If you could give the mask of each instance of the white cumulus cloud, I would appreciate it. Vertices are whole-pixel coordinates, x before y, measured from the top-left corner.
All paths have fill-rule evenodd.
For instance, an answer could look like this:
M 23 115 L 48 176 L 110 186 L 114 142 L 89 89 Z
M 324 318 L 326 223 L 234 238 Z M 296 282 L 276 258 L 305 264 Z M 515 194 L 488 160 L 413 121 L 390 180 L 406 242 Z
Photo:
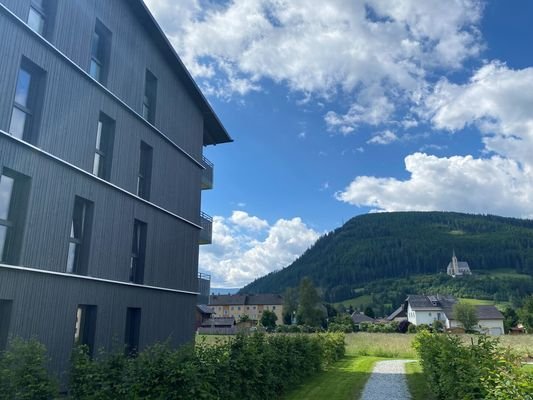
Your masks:
M 235 211 L 228 219 L 220 216 L 214 217 L 213 226 L 213 244 L 208 246 L 201 246 L 200 250 L 199 269 L 212 274 L 212 285 L 226 287 L 240 287 L 259 277 L 289 265 L 293 261 L 318 239 L 319 233 L 309 227 L 298 217 L 290 219 L 281 219 L 270 225 L 264 220 L 241 211 Z
M 482 157 L 465 156 L 439 157 L 422 153 L 416 153 L 405 157 L 405 168 L 410 174 L 409 178 L 404 180 L 371 176 L 357 176 L 346 189 L 336 194 L 339 200 L 356 205 L 363 205 L 386 211 L 413 210 L 449 210 L 482 213 L 489 213 L 520 217 L 533 217 L 533 90 L 533 68 L 514 70 L 496 60 L 483 66 L 473 74 L 470 80 L 462 85 L 443 79 L 423 98 L 418 112 L 437 129 L 450 131 L 459 136 L 465 127 L 474 126 L 479 130 L 484 148 Z M 427 146 L 425 150 L 440 148 Z
M 328 99 L 340 91 L 348 95 L 349 106 L 342 112 L 334 110 L 327 114 L 325 120 L 331 130 L 350 133 L 361 124 L 375 125 L 387 122 L 396 109 L 395 103 L 417 98 L 426 86 L 426 75 L 437 68 L 450 70 L 461 67 L 466 58 L 478 55 L 483 45 L 478 28 L 482 12 L 481 0 L 399 0 L 395 1 L 375 0 L 356 1 L 350 0 L 233 0 L 221 3 L 196 0 L 147 0 L 148 5 L 161 24 L 187 66 L 208 93 L 224 97 L 261 90 L 264 79 L 285 85 L 288 89 L 299 93 L 307 99 L 317 96 Z
M 470 156 L 455 156 L 441 158 L 423 153 L 416 153 L 405 157 L 405 166 L 411 177 L 405 180 L 367 176 L 357 177 L 345 190 L 337 193 L 336 197 L 340 200 L 354 205 L 374 207 L 378 211 L 427 211 L 432 210 L 483 213 L 523 217 L 533 215 L 533 180 L 516 161 L 496 156 L 485 159 L 477 159 Z

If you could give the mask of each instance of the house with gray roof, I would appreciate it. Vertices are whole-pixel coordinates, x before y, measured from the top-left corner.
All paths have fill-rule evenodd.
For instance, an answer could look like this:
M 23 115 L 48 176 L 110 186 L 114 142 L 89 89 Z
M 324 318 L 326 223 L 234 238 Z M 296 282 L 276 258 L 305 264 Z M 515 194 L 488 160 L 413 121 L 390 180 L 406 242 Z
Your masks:
M 409 295 L 403 304 L 402 309 L 407 315 L 407 320 L 414 325 L 426 324 L 431 326 L 436 321 L 441 321 L 446 329 L 462 328 L 461 324 L 456 318 L 454 311 L 454 305 L 458 302 L 456 298 L 452 296 L 432 295 Z M 493 305 L 476 305 L 476 310 L 478 321 L 477 331 L 497 336 L 504 334 L 503 322 L 504 318 L 502 313 Z

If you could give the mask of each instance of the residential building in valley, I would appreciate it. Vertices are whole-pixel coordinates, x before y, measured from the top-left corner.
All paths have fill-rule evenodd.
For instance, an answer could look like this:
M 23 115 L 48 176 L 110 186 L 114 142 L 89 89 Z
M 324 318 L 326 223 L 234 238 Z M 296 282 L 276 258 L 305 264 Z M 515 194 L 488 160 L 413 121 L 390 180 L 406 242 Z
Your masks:
M 256 322 L 260 320 L 264 311 L 270 311 L 275 313 L 277 317 L 277 325 L 283 324 L 283 299 L 281 295 L 273 294 L 266 294 L 244 295 L 237 294 L 235 295 L 211 295 L 209 298 L 209 305 L 214 312 L 214 317 L 221 318 L 233 317 L 238 323 L 244 315 L 251 321 Z
M 72 348 L 77 343 L 87 345 L 92 352 L 123 342 L 127 352 L 135 352 L 156 341 L 168 340 L 175 346 L 193 339 L 198 288 L 198 244 L 211 243 L 211 219 L 201 212 L 201 190 L 213 187 L 213 165 L 203 157 L 203 147 L 232 141 L 230 137 L 142 0 L 0 0 L 0 234 L 0 352 L 10 337 L 37 338 L 48 348 L 52 368 L 58 372 L 67 371 Z

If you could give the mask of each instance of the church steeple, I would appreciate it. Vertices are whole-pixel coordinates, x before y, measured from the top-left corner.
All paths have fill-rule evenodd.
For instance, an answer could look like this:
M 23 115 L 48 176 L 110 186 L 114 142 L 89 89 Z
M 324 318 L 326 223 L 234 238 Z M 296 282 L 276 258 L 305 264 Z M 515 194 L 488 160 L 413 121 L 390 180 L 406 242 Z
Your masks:
M 457 259 L 454 248 L 453 250 L 452 261 L 452 267 L 453 275 L 458 275 L 459 273 L 459 268 Z

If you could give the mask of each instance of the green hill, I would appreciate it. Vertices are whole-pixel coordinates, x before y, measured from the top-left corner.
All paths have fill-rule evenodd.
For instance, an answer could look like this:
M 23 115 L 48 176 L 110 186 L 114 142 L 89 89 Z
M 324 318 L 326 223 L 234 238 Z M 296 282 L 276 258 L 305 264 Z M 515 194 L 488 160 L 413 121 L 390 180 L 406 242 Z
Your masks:
M 307 275 L 321 289 L 325 300 L 332 302 L 345 300 L 364 294 L 368 295 L 369 284 L 377 281 L 379 285 L 407 281 L 416 275 L 430 275 L 440 278 L 439 283 L 423 286 L 429 289 L 460 287 L 456 292 L 465 297 L 486 297 L 497 293 L 503 282 L 515 282 L 505 287 L 505 293 L 500 293 L 498 301 L 508 301 L 509 292 L 522 280 L 525 286 L 517 289 L 521 292 L 532 291 L 531 279 L 516 279 L 513 274 L 533 275 L 533 221 L 487 215 L 474 215 L 446 212 L 397 212 L 369 214 L 355 217 L 339 228 L 323 236 L 299 258 L 287 267 L 258 279 L 243 288 L 241 292 L 261 293 L 268 292 L 282 293 L 287 287 L 296 287 L 301 279 Z M 460 261 L 467 261 L 476 276 L 461 282 L 455 282 L 444 274 L 454 249 Z M 481 295 L 475 296 L 469 289 L 469 281 Z M 493 272 L 498 279 L 491 278 Z M 513 271 L 507 274 L 501 271 Z M 409 290 L 404 287 L 399 291 Z

